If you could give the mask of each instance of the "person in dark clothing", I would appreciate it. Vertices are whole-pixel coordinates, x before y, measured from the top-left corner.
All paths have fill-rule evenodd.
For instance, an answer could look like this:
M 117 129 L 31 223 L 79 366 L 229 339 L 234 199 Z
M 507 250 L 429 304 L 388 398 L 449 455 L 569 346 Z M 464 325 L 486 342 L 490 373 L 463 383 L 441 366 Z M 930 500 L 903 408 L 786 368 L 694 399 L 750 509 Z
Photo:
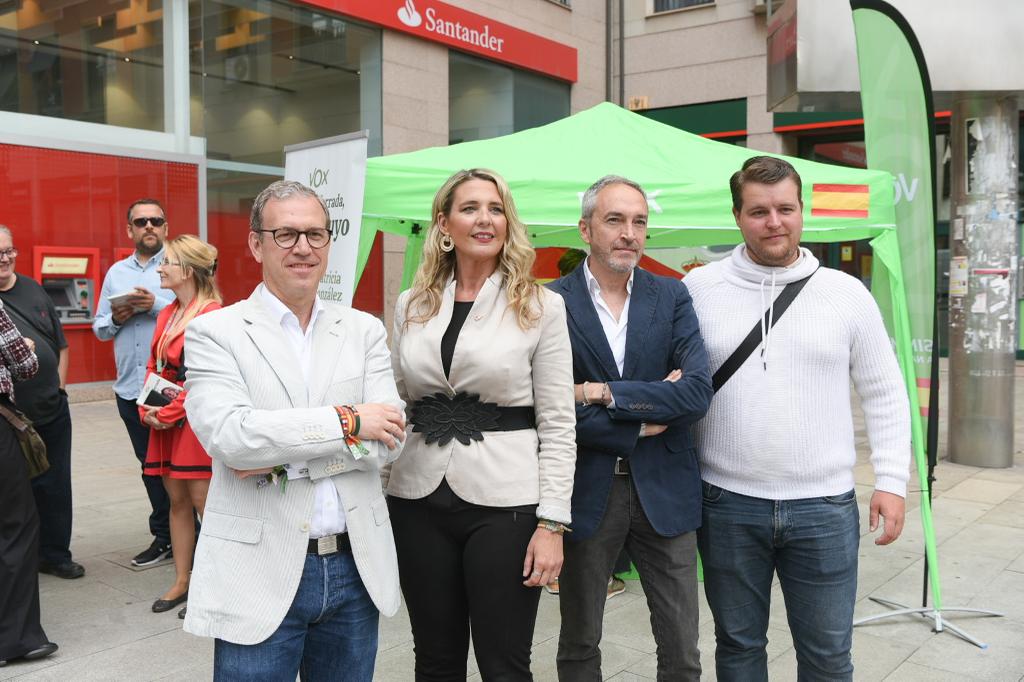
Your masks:
M 46 445 L 50 469 L 32 481 L 32 489 L 39 517 L 40 534 L 39 553 L 39 570 L 68 580 L 84 576 L 84 567 L 73 560 L 70 548 L 72 525 L 72 496 L 71 463 L 72 427 L 67 395 L 64 389 L 68 364 L 68 347 L 54 304 L 40 285 L 31 278 L 17 275 L 15 271 L 18 252 L 14 245 L 11 230 L 0 224 L 0 299 L 20 334 L 34 342 L 40 370 L 31 378 L 17 383 L 17 407 L 29 417 Z
M 49 656 L 57 650 L 57 644 L 49 641 L 41 626 L 37 569 L 39 537 L 39 521 L 31 491 L 28 468 L 13 427 L 5 418 L 0 418 L 0 546 L 0 667 L 13 660 L 32 660 Z M 22 337 L 0 303 L 0 405 L 10 412 L 14 407 L 14 381 L 28 379 L 36 373 L 38 364 L 31 339 Z M 11 255 L 0 251 L 0 261 Z

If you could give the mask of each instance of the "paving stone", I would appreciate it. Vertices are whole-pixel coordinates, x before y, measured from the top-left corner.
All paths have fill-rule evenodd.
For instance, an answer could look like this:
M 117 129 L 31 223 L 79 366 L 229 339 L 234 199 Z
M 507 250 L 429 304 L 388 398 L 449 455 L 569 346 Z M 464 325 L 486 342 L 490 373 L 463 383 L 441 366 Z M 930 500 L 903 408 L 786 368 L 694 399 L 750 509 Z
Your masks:
M 1010 483 L 983 479 L 975 476 L 963 481 L 942 494 L 942 498 L 952 498 L 994 504 L 998 504 L 1024 489 L 1024 483 Z
M 127 566 L 131 557 L 151 542 L 147 527 L 148 506 L 137 465 L 113 401 L 73 404 L 75 519 L 72 550 L 88 571 L 84 578 L 68 582 L 44 575 L 40 581 L 44 628 L 62 649 L 50 659 L 0 668 L 0 680 L 198 680 L 212 677 L 212 641 L 185 634 L 174 614 L 151 614 L 150 603 L 174 578 L 171 564 L 140 571 Z M 948 620 L 987 640 L 992 646 L 983 652 L 947 633 L 935 634 L 924 619 L 899 618 L 855 629 L 853 654 L 857 680 L 1020 680 L 1024 674 L 1024 566 L 1024 528 L 1017 521 L 1024 505 L 1024 483 L 1017 477 L 1024 469 L 1024 454 L 1013 469 L 987 470 L 940 461 L 934 513 L 945 604 L 1003 609 L 1007 618 L 983 619 L 950 613 Z M 866 516 L 874 481 L 860 430 L 856 490 L 862 519 L 857 616 L 885 611 L 865 598 L 869 594 L 912 603 L 920 600 L 923 545 L 917 493 L 911 492 L 905 533 L 896 545 L 877 547 L 867 529 Z M 656 659 L 642 584 L 630 580 L 626 593 L 608 602 L 605 620 L 604 673 L 607 680 L 644 680 L 656 678 Z M 375 681 L 404 682 L 412 678 L 414 655 L 407 614 L 403 607 L 394 618 L 382 618 Z M 768 649 L 771 679 L 795 679 L 796 661 L 778 580 L 773 585 Z M 558 598 L 543 594 L 534 635 L 533 668 L 537 681 L 556 680 L 555 659 L 559 624 Z M 713 623 L 700 585 L 700 645 L 704 679 L 715 679 Z M 468 680 L 480 679 L 472 652 L 467 663 Z M 916 469 L 911 476 L 911 490 L 916 489 Z M 854 416 L 859 429 L 864 428 L 861 416 Z
M 913 663 L 950 672 L 957 675 L 991 681 L 1015 681 L 1020 678 L 1024 665 L 1024 623 L 1006 618 L 957 619 L 956 624 L 975 637 L 989 645 L 983 650 L 949 633 L 944 633 L 931 639 L 918 649 L 908 660 Z
M 914 663 L 905 662 L 885 678 L 886 682 L 973 682 L 979 678 L 957 675 L 949 672 Z

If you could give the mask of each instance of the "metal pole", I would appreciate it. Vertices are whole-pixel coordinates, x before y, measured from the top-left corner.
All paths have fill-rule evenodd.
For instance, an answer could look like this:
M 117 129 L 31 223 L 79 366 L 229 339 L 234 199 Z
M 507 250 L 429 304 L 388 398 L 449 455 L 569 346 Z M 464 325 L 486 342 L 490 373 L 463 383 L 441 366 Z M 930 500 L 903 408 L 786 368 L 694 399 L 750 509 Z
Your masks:
M 613 47 L 613 19 L 612 10 L 613 0 L 606 0 L 605 16 L 606 22 L 606 101 L 612 102 L 613 80 L 613 57 L 612 53 Z
M 1013 465 L 1014 370 L 1017 335 L 1017 288 L 1019 243 L 1016 219 L 1018 208 L 1018 104 L 1013 96 L 965 94 L 954 102 L 951 126 L 951 182 L 952 208 L 950 225 L 949 360 L 949 449 L 952 462 L 983 467 L 1009 467 Z

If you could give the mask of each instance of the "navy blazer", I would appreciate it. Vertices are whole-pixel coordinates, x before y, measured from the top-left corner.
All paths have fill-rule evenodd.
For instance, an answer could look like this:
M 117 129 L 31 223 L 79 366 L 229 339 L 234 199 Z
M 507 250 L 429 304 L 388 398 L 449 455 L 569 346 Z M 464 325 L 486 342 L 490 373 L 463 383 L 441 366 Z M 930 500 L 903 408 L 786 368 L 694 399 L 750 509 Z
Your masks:
M 606 507 L 617 458 L 627 458 L 641 505 L 656 533 L 669 538 L 699 527 L 701 515 L 701 482 L 697 457 L 689 426 L 704 417 L 713 394 L 709 364 L 690 295 L 681 281 L 635 269 L 631 292 L 623 372 L 620 376 L 589 291 L 583 267 L 547 285 L 565 299 L 573 358 L 574 383 L 608 382 L 615 407 L 577 405 L 577 455 L 572 507 L 572 533 L 566 536 L 571 542 L 589 538 L 600 525 Z M 663 424 L 669 428 L 660 435 L 639 439 L 640 422 Z M 665 376 L 678 367 L 684 375 L 676 382 L 664 382 Z

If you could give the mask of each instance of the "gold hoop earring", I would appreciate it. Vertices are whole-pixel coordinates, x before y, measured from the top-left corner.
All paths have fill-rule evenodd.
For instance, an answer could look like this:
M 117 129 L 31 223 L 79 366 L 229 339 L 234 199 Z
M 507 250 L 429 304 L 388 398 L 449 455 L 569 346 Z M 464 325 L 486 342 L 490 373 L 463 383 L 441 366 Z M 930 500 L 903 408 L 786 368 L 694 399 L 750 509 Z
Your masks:
M 446 252 L 451 252 L 454 248 L 454 242 L 450 234 L 443 234 L 443 235 L 440 241 L 440 247 L 442 251 Z

